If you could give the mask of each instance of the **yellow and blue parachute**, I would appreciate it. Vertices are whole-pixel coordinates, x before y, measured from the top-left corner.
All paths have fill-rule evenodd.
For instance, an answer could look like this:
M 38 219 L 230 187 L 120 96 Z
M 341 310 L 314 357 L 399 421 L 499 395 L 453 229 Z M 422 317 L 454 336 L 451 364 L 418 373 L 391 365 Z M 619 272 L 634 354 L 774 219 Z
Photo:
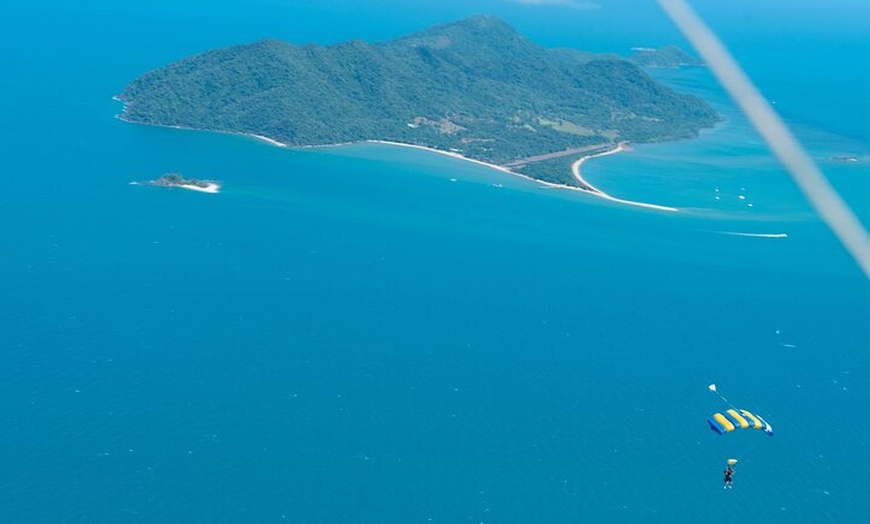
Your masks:
M 773 436 L 773 431 L 771 425 L 762 418 L 744 409 L 738 410 L 733 408 L 721 413 L 714 413 L 707 421 L 712 430 L 721 435 L 739 429 L 761 429 L 767 434 Z

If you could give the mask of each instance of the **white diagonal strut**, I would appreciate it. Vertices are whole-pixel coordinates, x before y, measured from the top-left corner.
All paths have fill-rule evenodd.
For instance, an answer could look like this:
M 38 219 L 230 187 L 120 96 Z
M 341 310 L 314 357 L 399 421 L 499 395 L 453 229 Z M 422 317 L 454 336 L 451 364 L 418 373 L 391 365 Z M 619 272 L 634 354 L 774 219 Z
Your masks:
M 718 80 L 742 110 L 773 152 L 785 166 L 800 189 L 864 272 L 866 277 L 870 279 L 870 236 L 848 205 L 839 195 L 764 97 L 760 93 L 739 65 L 712 31 L 684 0 L 657 0 L 660 5 L 702 57 Z

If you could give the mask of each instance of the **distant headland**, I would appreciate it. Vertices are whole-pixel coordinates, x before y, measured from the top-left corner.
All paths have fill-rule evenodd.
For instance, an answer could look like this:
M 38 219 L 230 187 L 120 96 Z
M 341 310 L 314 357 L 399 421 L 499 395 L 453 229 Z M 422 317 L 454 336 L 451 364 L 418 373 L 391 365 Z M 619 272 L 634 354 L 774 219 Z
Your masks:
M 203 180 L 192 178 L 184 178 L 178 173 L 167 173 L 156 179 L 152 180 L 133 182 L 130 184 L 139 185 L 146 185 L 166 187 L 178 187 L 208 193 L 218 193 L 221 186 L 218 182 L 207 180 Z
M 245 134 L 290 147 L 309 147 L 378 140 L 424 147 L 497 166 L 534 179 L 586 190 L 572 173 L 571 165 L 578 157 L 615 148 L 621 142 L 650 142 L 690 138 L 721 120 L 715 111 L 698 96 L 678 93 L 651 78 L 637 63 L 673 66 L 694 60 L 674 47 L 655 52 L 643 50 L 628 59 L 570 49 L 545 49 L 527 39 L 501 20 L 491 16 L 476 16 L 456 22 L 439 25 L 382 44 L 353 41 L 329 46 L 292 44 L 271 40 L 205 52 L 152 71 L 132 81 L 117 98 L 125 104 L 119 117 L 129 122 Z
M 689 66 L 705 66 L 705 63 L 675 46 L 666 46 L 658 49 L 638 47 L 631 49 L 634 53 L 627 59 L 639 66 L 657 68 L 675 68 Z

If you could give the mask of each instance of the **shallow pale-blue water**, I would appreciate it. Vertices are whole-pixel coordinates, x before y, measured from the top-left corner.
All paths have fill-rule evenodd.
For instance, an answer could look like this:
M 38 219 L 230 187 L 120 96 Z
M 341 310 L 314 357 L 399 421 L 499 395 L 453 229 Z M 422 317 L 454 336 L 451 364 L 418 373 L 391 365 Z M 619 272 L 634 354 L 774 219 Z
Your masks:
M 390 0 L 361 6 L 348 2 L 195 2 L 137 7 L 94 1 L 73 7 L 58 1 L 16 8 L 0 27 L 14 49 L 0 78 L 0 277 L 1 521 L 11 523 L 518 522 L 858 522 L 868 512 L 865 472 L 870 465 L 863 420 L 870 397 L 867 357 L 868 283 L 703 68 L 652 72 L 673 87 L 707 97 L 727 120 L 696 140 L 650 145 L 583 164 L 585 177 L 614 196 L 679 207 L 680 213 L 654 212 L 550 188 L 448 157 L 404 148 L 369 145 L 292 152 L 242 137 L 130 125 L 113 118 L 121 107 L 110 98 L 137 74 L 193 52 L 267 37 L 328 43 L 353 38 L 383 39 L 475 12 L 495 12 L 543 43 L 625 53 L 631 45 L 679 41 L 673 30 L 628 24 L 623 33 L 572 35 L 567 17 L 607 17 L 608 3 L 598 11 L 539 9 L 493 1 L 473 7 L 425 1 L 417 12 L 403 15 Z M 870 134 L 865 130 L 867 71 L 823 64 L 805 84 L 770 72 L 814 69 L 801 51 L 828 40 L 817 34 L 813 42 L 786 41 L 781 52 L 767 47 L 742 57 L 859 217 L 870 222 Z M 714 381 L 732 402 L 763 415 L 777 430 L 773 439 L 752 431 L 718 437 L 705 426 L 707 416 L 728 406 L 706 389 Z M 170 171 L 224 181 L 220 195 L 128 184 Z M 733 491 L 722 490 L 721 471 L 727 457 L 739 458 Z M 865 56 L 860 41 L 837 56 L 845 64 Z M 824 158 L 852 154 L 862 161 L 849 165 Z M 785 238 L 741 236 L 732 233 L 789 235 Z M 818 96 L 819 85 L 835 90 L 831 97 Z

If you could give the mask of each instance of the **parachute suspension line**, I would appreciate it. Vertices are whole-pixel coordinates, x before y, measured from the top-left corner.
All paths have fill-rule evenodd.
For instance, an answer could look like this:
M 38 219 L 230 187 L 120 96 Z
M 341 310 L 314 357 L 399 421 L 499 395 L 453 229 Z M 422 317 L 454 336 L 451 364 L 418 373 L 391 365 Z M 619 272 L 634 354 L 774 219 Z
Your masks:
M 761 447 L 767 445 L 766 439 L 759 438 L 757 439 L 747 439 L 746 442 L 741 444 L 738 460 L 747 464 L 753 463 L 755 458 L 757 457 Z M 755 441 L 750 443 L 749 440 Z
M 709 390 L 715 394 L 732 409 L 738 410 L 726 397 L 719 392 L 715 384 L 710 384 L 708 387 Z
M 728 399 L 721 394 L 717 392 L 717 396 L 724 402 L 732 409 L 737 409 Z

